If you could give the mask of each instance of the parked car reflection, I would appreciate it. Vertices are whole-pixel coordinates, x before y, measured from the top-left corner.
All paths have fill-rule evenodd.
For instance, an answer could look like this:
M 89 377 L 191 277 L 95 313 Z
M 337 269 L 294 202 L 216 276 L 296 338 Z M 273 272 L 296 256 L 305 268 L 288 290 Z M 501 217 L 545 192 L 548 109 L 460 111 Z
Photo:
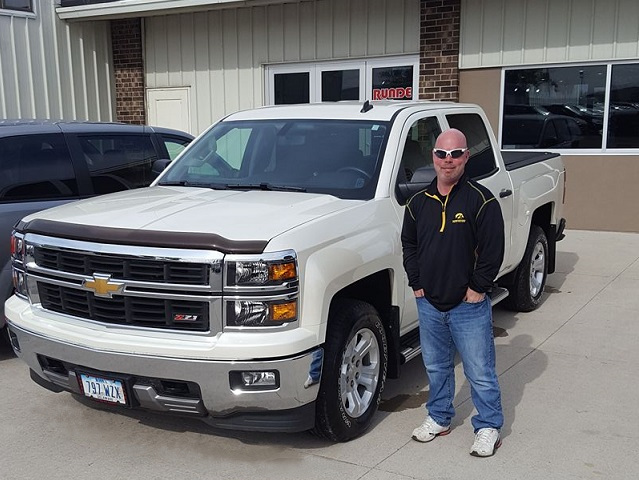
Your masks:
M 558 115 L 550 113 L 545 115 L 539 114 L 519 114 L 505 115 L 502 128 L 502 147 L 506 149 L 511 148 L 551 148 L 556 149 L 579 148 L 583 136 L 583 132 L 587 127 L 584 121 L 564 115 Z

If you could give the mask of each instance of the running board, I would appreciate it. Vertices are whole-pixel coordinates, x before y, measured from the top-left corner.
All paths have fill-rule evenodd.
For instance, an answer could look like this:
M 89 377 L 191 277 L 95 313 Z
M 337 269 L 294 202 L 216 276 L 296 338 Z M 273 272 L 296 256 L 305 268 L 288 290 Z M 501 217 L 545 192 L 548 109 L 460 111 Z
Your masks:
M 419 338 L 419 330 L 416 329 L 401 338 L 400 364 L 403 364 L 420 355 L 421 353 L 421 348 Z M 505 288 L 501 287 L 494 287 L 490 295 L 491 299 L 491 303 L 493 306 L 505 299 L 509 295 L 509 291 Z

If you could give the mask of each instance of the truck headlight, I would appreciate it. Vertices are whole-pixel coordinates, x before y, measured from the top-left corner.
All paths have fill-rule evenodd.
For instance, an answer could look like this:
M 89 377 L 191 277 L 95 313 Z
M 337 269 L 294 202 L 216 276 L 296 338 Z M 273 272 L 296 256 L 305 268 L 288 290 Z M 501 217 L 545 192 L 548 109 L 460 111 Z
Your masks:
M 296 256 L 293 251 L 287 251 L 264 254 L 259 256 L 229 255 L 226 260 L 226 285 L 231 287 L 236 286 L 240 287 L 244 286 L 248 287 L 253 286 L 276 286 L 296 281 L 298 277 Z
M 237 299 L 227 303 L 227 326 L 241 326 L 250 327 L 273 326 L 281 326 L 297 320 L 297 299 L 283 301 L 279 300 L 249 300 Z

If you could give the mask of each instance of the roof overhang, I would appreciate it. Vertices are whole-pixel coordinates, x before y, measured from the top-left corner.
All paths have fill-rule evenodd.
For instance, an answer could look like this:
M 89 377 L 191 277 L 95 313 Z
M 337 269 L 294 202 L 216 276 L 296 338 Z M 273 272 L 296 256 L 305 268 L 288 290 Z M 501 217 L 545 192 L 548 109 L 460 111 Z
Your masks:
M 149 16 L 187 13 L 218 9 L 277 4 L 301 0 L 114 0 L 85 0 L 76 2 L 70 1 L 71 6 L 62 6 L 55 8 L 59 18 L 65 20 L 102 20 L 124 18 L 133 18 Z

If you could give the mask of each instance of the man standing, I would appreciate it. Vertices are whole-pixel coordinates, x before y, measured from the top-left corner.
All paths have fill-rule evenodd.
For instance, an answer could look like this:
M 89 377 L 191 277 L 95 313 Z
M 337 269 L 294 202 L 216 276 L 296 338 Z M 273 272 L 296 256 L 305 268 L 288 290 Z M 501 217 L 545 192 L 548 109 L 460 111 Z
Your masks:
M 424 422 L 413 431 L 412 438 L 423 443 L 449 433 L 451 421 L 454 415 L 453 399 L 455 390 L 454 359 L 457 350 L 460 354 L 465 375 L 471 387 L 471 397 L 478 414 L 472 417 L 475 438 L 470 454 L 481 457 L 492 456 L 501 443 L 500 432 L 503 422 L 500 390 L 495 368 L 495 351 L 492 327 L 492 308 L 488 296 L 503 259 L 504 245 L 504 226 L 499 203 L 488 189 L 468 178 L 464 168 L 470 157 L 464 133 L 450 128 L 438 137 L 433 152 L 433 163 L 437 176 L 427 188 L 411 197 L 406 206 L 402 233 L 403 259 L 410 286 L 415 294 L 418 311 L 422 355 L 429 379 L 430 393 L 426 406 L 428 413 Z

